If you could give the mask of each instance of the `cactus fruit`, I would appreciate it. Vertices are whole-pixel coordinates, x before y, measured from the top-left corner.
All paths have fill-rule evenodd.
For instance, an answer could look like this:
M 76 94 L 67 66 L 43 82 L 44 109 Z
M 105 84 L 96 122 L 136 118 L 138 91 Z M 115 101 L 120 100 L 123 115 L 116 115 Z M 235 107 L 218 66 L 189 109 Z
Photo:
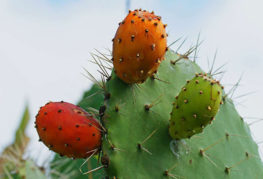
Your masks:
M 140 83 L 144 82 L 147 78 L 157 71 L 157 69 L 163 59 L 165 52 L 167 49 L 167 35 L 165 29 L 166 25 L 161 22 L 161 17 L 149 12 L 140 10 L 136 10 L 134 11 L 130 11 L 126 18 L 121 22 L 113 40 L 113 61 L 115 72 L 120 79 L 127 83 Z
M 81 108 L 72 104 L 63 101 L 61 102 L 48 102 L 45 106 L 41 107 L 36 117 L 36 127 L 41 141 L 52 150 L 60 154 L 68 157 L 79 158 L 85 158 L 89 156 L 100 148 L 101 142 L 101 126 L 99 122 L 91 115 L 87 112 Z
M 186 85 L 182 89 L 178 96 L 177 95 L 173 105 L 173 109 L 171 115 L 169 130 L 171 137 L 178 140 L 184 138 L 189 138 L 195 134 L 202 132 L 205 126 L 213 121 L 215 116 L 219 109 L 220 105 L 222 102 L 222 88 L 219 83 L 219 82 L 214 80 L 205 74 L 199 72 L 192 80 L 188 80 Z

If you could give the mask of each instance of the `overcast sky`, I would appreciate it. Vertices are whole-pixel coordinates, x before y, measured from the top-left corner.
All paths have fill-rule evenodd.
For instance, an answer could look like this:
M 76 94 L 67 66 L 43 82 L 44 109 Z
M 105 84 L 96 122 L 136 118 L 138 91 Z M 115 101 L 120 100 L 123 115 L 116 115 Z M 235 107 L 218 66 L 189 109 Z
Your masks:
M 103 50 L 107 48 L 111 49 L 111 42 L 120 21 L 126 16 L 126 1 L 122 0 L 111 1 L 107 0 L 90 1 L 84 0 L 0 0 L 0 111 L 1 115 L 0 136 L 0 151 L 12 140 L 26 101 L 29 105 L 32 118 L 28 133 L 32 138 L 31 149 L 48 153 L 46 148 L 36 142 L 38 138 L 36 132 L 33 128 L 34 117 L 40 106 L 49 101 L 58 101 L 62 100 L 75 103 L 79 100 L 84 90 L 92 84 L 82 75 L 84 67 L 95 73 L 95 66 L 88 62 L 90 58 L 89 53 L 96 49 Z M 239 78 L 243 74 L 241 85 L 233 96 L 238 96 L 250 92 L 256 92 L 243 98 L 238 98 L 234 100 L 237 104 L 237 108 L 241 115 L 247 117 L 263 117 L 262 103 L 263 99 L 263 69 L 263 44 L 263 21 L 262 0 L 216 0 L 212 1 L 206 0 L 186 0 L 182 1 L 176 0 L 131 0 L 130 9 L 140 8 L 154 10 L 156 14 L 161 15 L 164 22 L 168 24 L 169 44 L 181 36 L 189 38 L 181 52 L 182 52 L 195 42 L 199 32 L 201 32 L 201 38 L 204 42 L 200 49 L 198 61 L 202 68 L 207 70 L 207 58 L 211 61 L 216 50 L 219 50 L 216 62 L 216 67 L 227 63 L 225 68 L 227 72 L 222 80 L 228 90 Z M 251 126 L 253 135 L 256 141 L 263 141 L 263 121 Z M 245 119 L 250 123 L 253 119 Z

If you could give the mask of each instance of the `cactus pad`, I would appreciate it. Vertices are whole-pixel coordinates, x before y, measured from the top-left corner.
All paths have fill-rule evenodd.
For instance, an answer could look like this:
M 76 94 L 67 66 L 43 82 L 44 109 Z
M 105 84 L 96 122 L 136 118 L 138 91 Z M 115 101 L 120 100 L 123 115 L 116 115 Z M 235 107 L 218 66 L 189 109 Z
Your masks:
M 258 178 L 263 175 L 263 166 L 258 153 L 258 147 L 252 138 L 248 127 L 236 111 L 232 102 L 229 98 L 222 104 L 213 124 L 206 127 L 201 134 L 194 135 L 191 139 L 186 139 L 179 141 L 174 140 L 170 137 L 168 129 L 169 124 L 170 112 L 172 111 L 174 98 L 181 90 L 186 81 L 193 78 L 195 74 L 202 72 L 198 65 L 176 53 L 168 51 L 164 60 L 161 64 L 155 77 L 147 80 L 143 84 L 137 85 L 129 85 L 124 83 L 113 73 L 111 79 L 106 84 L 107 93 L 109 94 L 105 101 L 106 110 L 102 119 L 104 126 L 107 130 L 107 134 L 104 137 L 102 148 L 102 158 L 101 160 L 107 174 L 111 178 L 142 178 L 146 179 L 159 178 L 251 178 Z

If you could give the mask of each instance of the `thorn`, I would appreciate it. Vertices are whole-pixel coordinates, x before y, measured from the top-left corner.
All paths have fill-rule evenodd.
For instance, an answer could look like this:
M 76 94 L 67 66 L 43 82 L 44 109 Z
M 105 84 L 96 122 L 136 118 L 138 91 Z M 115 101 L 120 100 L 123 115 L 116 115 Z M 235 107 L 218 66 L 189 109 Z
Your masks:
M 165 35 L 163 34 L 162 33 L 161 38 L 165 38 Z
M 167 26 L 167 24 L 164 24 L 163 27 L 166 28 Z
M 145 29 L 145 33 L 148 33 L 150 31 L 147 29 Z
M 120 38 L 118 38 L 118 43 L 121 43 L 122 39 Z
M 154 26 L 157 26 L 159 24 L 156 22 L 155 21 Z

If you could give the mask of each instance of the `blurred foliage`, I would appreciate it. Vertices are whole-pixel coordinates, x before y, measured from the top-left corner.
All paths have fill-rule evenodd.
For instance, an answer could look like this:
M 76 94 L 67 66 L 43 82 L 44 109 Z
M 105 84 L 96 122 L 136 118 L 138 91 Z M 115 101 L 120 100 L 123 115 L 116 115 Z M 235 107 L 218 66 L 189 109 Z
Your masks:
M 32 160 L 27 160 L 23 159 L 24 154 L 26 150 L 26 148 L 30 140 L 30 138 L 26 135 L 25 130 L 29 123 L 30 117 L 28 106 L 26 106 L 20 123 L 17 130 L 16 131 L 14 142 L 5 148 L 2 153 L 0 157 L 0 178 L 36 178 L 40 179 L 45 178 L 44 174 L 44 170 L 39 168 L 35 164 Z

